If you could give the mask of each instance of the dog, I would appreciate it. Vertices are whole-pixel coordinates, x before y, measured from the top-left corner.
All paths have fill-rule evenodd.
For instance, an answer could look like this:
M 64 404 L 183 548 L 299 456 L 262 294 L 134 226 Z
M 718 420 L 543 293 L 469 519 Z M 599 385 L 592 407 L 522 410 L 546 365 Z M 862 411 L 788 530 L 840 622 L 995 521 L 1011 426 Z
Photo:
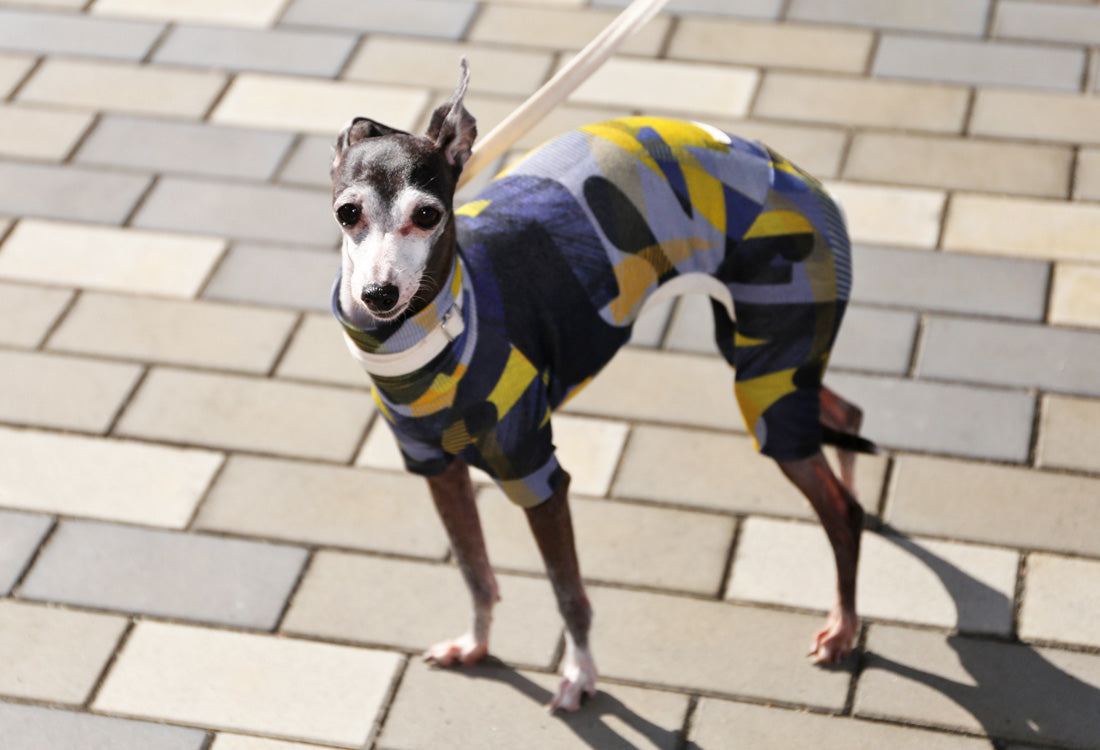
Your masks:
M 572 712 L 595 691 L 597 672 L 588 639 L 593 614 L 579 573 L 567 496 L 570 476 L 555 460 L 550 415 L 587 383 L 626 341 L 643 302 L 691 290 L 711 295 L 718 349 L 734 367 L 736 400 L 760 451 L 773 459 L 816 510 L 834 550 L 838 579 L 838 600 L 810 646 L 815 663 L 834 664 L 850 653 L 858 627 L 854 589 L 864 515 L 853 489 L 855 452 L 874 452 L 873 444 L 858 436 L 863 412 L 822 385 L 823 372 L 847 301 L 851 280 L 848 237 L 841 212 L 817 181 L 769 149 L 699 123 L 636 116 L 580 128 L 543 145 L 496 178 L 475 200 L 455 209 L 454 190 L 477 134 L 475 121 L 463 104 L 470 74 L 463 58 L 457 90 L 433 114 L 423 137 L 358 116 L 339 132 L 331 168 L 334 215 L 342 230 L 341 270 L 333 291 L 333 310 L 342 325 L 349 350 L 371 376 L 377 408 L 392 428 L 408 470 L 425 477 L 473 602 L 473 625 L 467 634 L 429 648 L 424 659 L 438 665 L 473 664 L 487 654 L 492 609 L 499 596 L 483 537 L 467 466 L 484 469 L 527 515 L 565 623 L 566 639 L 562 681 L 549 707 Z M 822 456 L 823 441 L 838 445 L 839 479 Z

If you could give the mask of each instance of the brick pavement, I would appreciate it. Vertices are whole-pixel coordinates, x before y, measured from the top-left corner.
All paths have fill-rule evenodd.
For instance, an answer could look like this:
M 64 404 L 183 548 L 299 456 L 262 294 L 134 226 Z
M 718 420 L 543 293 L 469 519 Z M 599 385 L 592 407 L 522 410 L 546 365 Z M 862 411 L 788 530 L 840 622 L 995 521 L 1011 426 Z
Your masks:
M 555 421 L 563 462 L 574 474 L 576 531 L 597 614 L 594 636 L 603 692 L 576 716 L 546 715 L 563 636 L 523 515 L 484 482 L 478 495 L 503 591 L 490 664 L 464 671 L 427 669 L 415 653 L 466 624 L 467 601 L 422 481 L 408 476 L 325 307 L 338 255 L 325 186 L 329 144 L 339 126 L 355 113 L 416 129 L 451 87 L 460 53 L 472 59 L 470 106 L 485 132 L 607 22 L 626 0 L 0 0 L 0 624 L 0 745 L 6 750 L 304 750 L 326 748 L 883 748 L 934 750 L 1100 748 L 1100 203 L 1100 2 L 1080 0 L 677 0 L 520 145 L 594 119 L 643 111 L 701 118 L 763 140 L 822 177 L 845 205 L 857 247 L 855 300 L 833 360 L 832 382 L 867 409 L 866 432 L 889 450 L 861 464 L 860 492 L 873 517 L 860 582 L 865 623 L 858 654 L 836 671 L 813 668 L 801 656 L 830 599 L 831 554 L 807 507 L 769 462 L 754 457 L 730 397 L 730 374 L 713 353 L 705 305 L 688 299 L 647 312 L 629 349 Z

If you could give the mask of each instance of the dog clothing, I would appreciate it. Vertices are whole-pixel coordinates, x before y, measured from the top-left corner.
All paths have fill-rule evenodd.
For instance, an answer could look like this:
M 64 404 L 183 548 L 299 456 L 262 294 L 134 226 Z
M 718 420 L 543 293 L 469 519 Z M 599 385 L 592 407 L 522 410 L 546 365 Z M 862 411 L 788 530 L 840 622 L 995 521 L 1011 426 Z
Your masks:
M 841 212 L 816 180 L 767 148 L 701 124 L 638 116 L 575 129 L 539 148 L 489 184 L 475 199 L 456 211 L 457 257 L 449 279 L 433 303 L 413 317 L 369 330 L 357 329 L 342 318 L 335 291 L 332 304 L 354 348 L 373 355 L 402 352 L 418 343 L 449 316 L 462 315 L 462 330 L 431 363 L 407 374 L 389 377 L 373 374 L 375 400 L 395 434 L 408 470 L 429 476 L 442 472 L 456 455 L 491 475 L 513 501 L 528 508 L 550 497 L 563 477 L 552 443 L 550 413 L 586 384 L 625 342 L 644 303 L 655 294 L 699 290 L 711 295 L 718 349 L 735 370 L 735 394 L 747 426 L 761 452 L 778 460 L 804 459 L 821 448 L 818 390 L 851 287 L 849 244 Z

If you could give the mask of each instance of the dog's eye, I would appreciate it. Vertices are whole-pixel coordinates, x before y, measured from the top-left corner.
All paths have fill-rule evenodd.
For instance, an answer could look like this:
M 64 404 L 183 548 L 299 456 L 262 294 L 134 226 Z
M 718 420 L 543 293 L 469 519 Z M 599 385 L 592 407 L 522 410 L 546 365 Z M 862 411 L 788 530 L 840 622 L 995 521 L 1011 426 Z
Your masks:
M 348 203 L 342 205 L 337 208 L 336 212 L 338 220 L 344 227 L 350 227 L 357 224 L 361 216 L 361 209 L 357 204 Z
M 425 230 L 430 229 L 436 225 L 440 219 L 442 214 L 439 210 L 431 206 L 422 206 L 415 210 L 412 216 L 413 223 L 418 227 Z

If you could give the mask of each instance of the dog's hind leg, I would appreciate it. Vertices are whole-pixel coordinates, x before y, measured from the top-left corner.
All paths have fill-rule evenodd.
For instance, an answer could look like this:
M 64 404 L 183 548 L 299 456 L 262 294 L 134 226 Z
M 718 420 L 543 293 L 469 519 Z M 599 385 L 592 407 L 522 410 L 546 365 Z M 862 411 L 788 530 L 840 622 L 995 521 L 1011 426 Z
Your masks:
M 456 458 L 442 474 L 428 478 L 428 483 L 434 503 L 448 535 L 458 565 L 472 596 L 474 615 L 471 630 L 458 638 L 434 645 L 424 655 L 425 660 L 444 667 L 458 663 L 471 666 L 487 654 L 492 608 L 499 599 L 497 584 L 488 557 L 468 468 L 464 461 Z
M 863 412 L 859 407 L 845 400 L 829 388 L 822 386 L 820 392 L 820 419 L 825 426 L 842 433 L 858 436 L 863 420 Z M 857 496 L 854 484 L 856 453 L 850 450 L 837 448 L 837 456 L 840 470 L 841 480 L 852 495 Z

